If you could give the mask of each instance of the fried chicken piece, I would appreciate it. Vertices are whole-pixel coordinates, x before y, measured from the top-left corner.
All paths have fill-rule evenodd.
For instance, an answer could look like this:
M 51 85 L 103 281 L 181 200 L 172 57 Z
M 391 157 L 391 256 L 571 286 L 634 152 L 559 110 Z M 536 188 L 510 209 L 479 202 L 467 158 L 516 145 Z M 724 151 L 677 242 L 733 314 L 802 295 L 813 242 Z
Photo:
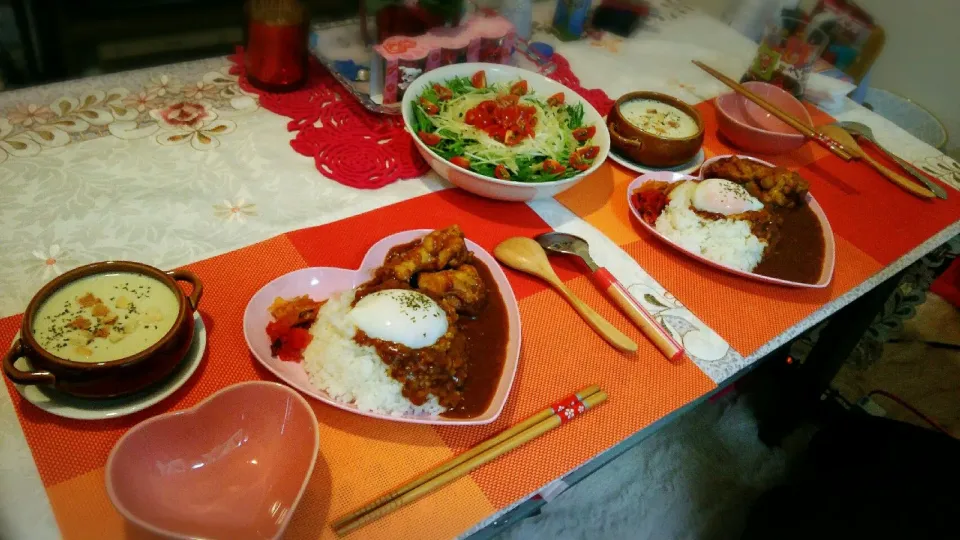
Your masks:
M 417 273 L 421 271 L 437 271 L 449 267 L 457 267 L 470 260 L 470 254 L 466 247 L 463 234 L 458 225 L 452 225 L 444 229 L 434 231 L 428 234 L 417 244 L 408 250 L 399 252 L 391 252 L 385 261 L 383 269 L 386 273 L 391 274 L 401 281 L 409 281 Z
M 716 162 L 710 166 L 707 177 L 726 179 L 741 184 L 752 195 L 765 204 L 786 208 L 791 208 L 803 204 L 805 196 L 809 189 L 809 183 L 798 174 L 781 167 L 774 168 L 748 160 L 732 157 Z
M 442 299 L 458 312 L 469 315 L 476 315 L 485 307 L 487 300 L 487 293 L 485 284 L 474 266 L 468 264 L 464 264 L 455 269 L 436 272 L 423 272 L 418 275 L 418 288 L 433 297 Z
M 802 205 L 809 188 L 809 183 L 798 174 L 783 168 L 777 167 L 770 174 L 766 175 L 759 180 L 759 184 L 764 192 L 760 200 L 785 208 L 792 208 L 798 205 Z

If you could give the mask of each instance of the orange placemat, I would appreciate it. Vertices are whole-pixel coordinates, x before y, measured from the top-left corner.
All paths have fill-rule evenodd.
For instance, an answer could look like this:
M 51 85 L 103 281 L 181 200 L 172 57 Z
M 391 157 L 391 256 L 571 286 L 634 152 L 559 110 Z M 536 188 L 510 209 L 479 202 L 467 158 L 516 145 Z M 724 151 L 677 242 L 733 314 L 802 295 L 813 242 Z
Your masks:
M 501 418 L 492 425 L 460 428 L 404 424 L 371 419 L 313 402 L 320 426 L 321 453 L 305 496 L 288 530 L 288 538 L 334 538 L 328 523 L 340 515 L 582 387 L 597 383 L 611 395 L 604 406 L 489 464 L 444 489 L 352 534 L 356 538 L 447 538 L 463 532 L 481 520 L 539 488 L 658 419 L 716 387 L 692 362 L 670 365 L 586 279 L 565 268 L 557 268 L 563 280 L 611 322 L 642 345 L 638 356 L 621 356 L 585 326 L 575 313 L 554 293 L 535 280 L 508 270 L 509 278 L 519 300 L 523 327 L 522 355 L 514 387 Z M 60 528 L 65 538 L 109 539 L 137 535 L 111 507 L 103 485 L 104 463 L 111 447 L 126 429 L 152 415 L 188 407 L 220 388 L 244 380 L 272 378 L 248 353 L 240 325 L 247 299 L 265 283 L 291 270 L 313 265 L 358 267 L 367 248 L 383 236 L 406 229 L 433 228 L 458 222 L 469 237 L 490 251 L 500 240 L 517 235 L 532 236 L 550 229 L 526 204 L 490 202 L 450 189 L 327 225 L 289 233 L 240 250 L 189 265 L 205 282 L 205 296 L 199 307 L 208 331 L 208 347 L 199 370 L 183 388 L 157 406 L 129 417 L 104 421 L 81 422 L 53 417 L 24 402 L 8 382 L 9 391 Z M 18 328 L 20 316 L 0 320 L 0 338 L 9 343 Z
M 738 277 L 697 262 L 661 242 L 635 223 L 627 205 L 627 187 L 637 174 L 608 163 L 580 184 L 556 197 L 564 205 L 607 235 L 626 251 L 667 290 L 740 353 L 747 356 L 808 316 L 823 305 L 843 295 L 936 234 L 960 219 L 960 197 L 952 196 L 947 200 L 923 201 L 904 192 L 863 164 L 842 161 L 815 144 L 809 143 L 786 155 L 757 157 L 796 170 L 811 182 L 811 191 L 826 213 L 834 233 L 837 247 L 835 271 L 831 285 L 824 289 L 795 289 L 765 284 Z M 710 101 L 696 105 L 705 123 L 705 152 L 708 157 L 739 152 L 718 135 L 715 105 Z M 831 123 L 833 118 L 808 105 L 816 125 Z

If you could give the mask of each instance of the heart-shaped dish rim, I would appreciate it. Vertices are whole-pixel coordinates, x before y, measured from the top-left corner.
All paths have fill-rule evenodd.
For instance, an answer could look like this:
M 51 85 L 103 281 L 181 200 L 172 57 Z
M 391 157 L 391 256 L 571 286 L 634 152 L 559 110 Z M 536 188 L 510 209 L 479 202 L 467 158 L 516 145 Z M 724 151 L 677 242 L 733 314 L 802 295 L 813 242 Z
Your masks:
M 104 480 L 109 499 L 113 505 L 124 518 L 150 532 L 167 537 L 186 540 L 196 538 L 193 536 L 160 528 L 137 517 L 118 500 L 113 485 L 113 467 L 116 457 L 127 439 L 135 433 L 143 430 L 155 424 L 173 419 L 189 417 L 198 414 L 221 396 L 249 386 L 260 386 L 276 388 L 294 398 L 307 412 L 312 421 L 310 425 L 312 429 L 314 445 L 311 461 L 296 496 L 292 502 L 282 524 L 277 529 L 274 539 L 282 538 L 285 531 L 290 522 L 295 511 L 304 494 L 315 467 L 319 452 L 319 431 L 318 422 L 311 406 L 300 394 L 285 385 L 269 381 L 245 381 L 221 389 L 205 398 L 192 407 L 183 410 L 167 412 L 147 419 L 135 425 L 124 433 L 110 451 L 105 467 Z
M 466 242 L 468 249 L 487 266 L 498 286 L 507 311 L 508 327 L 507 353 L 497 389 L 487 409 L 481 414 L 471 418 L 448 418 L 441 416 L 410 415 L 396 416 L 359 410 L 354 404 L 346 404 L 332 399 L 326 392 L 312 386 L 300 363 L 282 361 L 270 355 L 265 328 L 270 318 L 267 308 L 278 295 L 287 298 L 308 293 L 315 300 L 322 300 L 337 292 L 358 286 L 371 278 L 373 269 L 380 267 L 387 253 L 392 247 L 421 238 L 433 229 L 419 229 L 395 233 L 380 240 L 367 251 L 359 268 L 355 270 L 331 267 L 314 267 L 297 270 L 279 277 L 265 285 L 252 296 L 245 309 L 243 323 L 244 334 L 249 350 L 259 362 L 282 381 L 308 396 L 340 409 L 372 418 L 401 422 L 438 425 L 477 425 L 491 423 L 499 417 L 505 405 L 514 381 L 520 354 L 521 330 L 518 304 L 507 276 L 491 254 L 467 237 Z M 324 280 L 317 278 L 322 273 Z M 311 292 L 310 287 L 319 287 Z
M 835 263 L 835 241 L 830 224 L 821 206 L 809 192 L 806 197 L 807 203 L 818 219 L 822 229 L 824 240 L 824 260 L 819 279 L 816 283 L 805 283 L 781 279 L 744 271 L 736 268 L 718 263 L 686 249 L 661 233 L 654 227 L 644 221 L 633 204 L 631 196 L 641 185 L 649 181 L 674 182 L 685 180 L 702 180 L 703 170 L 718 157 L 731 157 L 729 156 L 719 156 L 704 161 L 699 177 L 684 174 L 667 172 L 657 172 L 639 176 L 628 185 L 626 195 L 628 208 L 635 219 L 652 234 L 675 249 L 703 263 L 727 272 L 754 280 L 783 286 L 799 288 L 826 288 L 832 280 Z M 743 158 L 774 167 L 770 163 L 746 156 L 737 156 Z

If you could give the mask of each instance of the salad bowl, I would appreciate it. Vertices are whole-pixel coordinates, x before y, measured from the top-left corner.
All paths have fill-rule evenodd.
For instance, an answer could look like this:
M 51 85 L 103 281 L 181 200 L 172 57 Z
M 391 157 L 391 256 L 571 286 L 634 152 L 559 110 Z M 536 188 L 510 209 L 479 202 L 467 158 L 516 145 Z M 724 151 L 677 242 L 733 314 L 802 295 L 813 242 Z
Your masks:
M 445 66 L 423 74 L 412 82 L 405 92 L 402 104 L 402 112 L 406 129 L 410 132 L 421 155 L 439 175 L 453 184 L 477 195 L 498 200 L 519 201 L 548 198 L 571 188 L 593 172 L 605 161 L 610 149 L 610 137 L 603 118 L 598 111 L 578 94 L 565 86 L 536 73 L 512 66 L 483 63 L 465 63 Z M 414 109 L 424 91 L 458 77 L 470 78 L 479 71 L 483 71 L 488 85 L 500 83 L 514 83 L 521 80 L 525 81 L 529 92 L 544 101 L 558 94 L 562 94 L 565 105 L 575 106 L 580 105 L 583 109 L 582 126 L 594 126 L 596 130 L 589 145 L 599 148 L 589 167 L 568 178 L 548 181 L 529 182 L 498 179 L 455 165 L 436 152 L 419 137 L 416 129 L 417 119 Z

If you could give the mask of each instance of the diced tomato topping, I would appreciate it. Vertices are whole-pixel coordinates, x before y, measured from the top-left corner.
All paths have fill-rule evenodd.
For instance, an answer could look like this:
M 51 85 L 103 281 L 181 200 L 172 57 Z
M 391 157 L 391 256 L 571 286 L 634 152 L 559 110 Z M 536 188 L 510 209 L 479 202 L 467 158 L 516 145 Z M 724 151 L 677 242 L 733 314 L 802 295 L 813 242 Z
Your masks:
M 565 101 L 565 95 L 563 92 L 559 92 L 547 98 L 547 104 L 550 106 L 556 106 L 563 105 Z
M 459 167 L 466 169 L 470 169 L 470 161 L 466 158 L 462 156 L 456 156 L 450 159 L 450 161 L 453 164 Z
M 465 123 L 480 129 L 496 140 L 510 146 L 518 144 L 528 137 L 536 137 L 535 128 L 537 124 L 537 109 L 532 105 L 520 104 L 518 96 L 510 94 L 499 96 L 495 99 L 485 100 L 466 112 L 464 118 Z
M 575 151 L 578 153 L 585 159 L 591 160 L 596 158 L 599 153 L 599 146 L 590 146 L 588 147 L 583 147 Z
M 592 138 L 596 133 L 596 126 L 590 126 L 588 127 L 581 127 L 573 130 L 572 134 L 575 140 L 580 142 L 584 142 Z
M 434 84 L 432 87 L 437 96 L 440 101 L 450 100 L 453 96 L 453 91 L 443 86 L 439 84 Z
M 481 70 L 474 74 L 471 78 L 471 84 L 476 88 L 480 89 L 486 87 L 486 82 L 485 71 Z
M 506 180 L 510 178 L 510 174 L 507 168 L 502 164 L 496 166 L 494 173 L 497 179 Z
M 528 84 L 526 80 L 520 80 L 513 84 L 510 88 L 510 94 L 521 96 L 526 95 L 528 91 Z
M 547 159 L 542 163 L 543 171 L 549 174 L 559 174 L 565 171 L 566 167 L 557 161 L 552 159 Z
M 435 146 L 443 139 L 435 133 L 431 133 L 420 131 L 418 134 L 419 138 L 428 146 Z
M 425 112 L 429 115 L 436 115 L 439 111 L 439 107 L 435 104 L 431 102 L 423 97 L 421 97 L 420 102 L 421 106 Z

